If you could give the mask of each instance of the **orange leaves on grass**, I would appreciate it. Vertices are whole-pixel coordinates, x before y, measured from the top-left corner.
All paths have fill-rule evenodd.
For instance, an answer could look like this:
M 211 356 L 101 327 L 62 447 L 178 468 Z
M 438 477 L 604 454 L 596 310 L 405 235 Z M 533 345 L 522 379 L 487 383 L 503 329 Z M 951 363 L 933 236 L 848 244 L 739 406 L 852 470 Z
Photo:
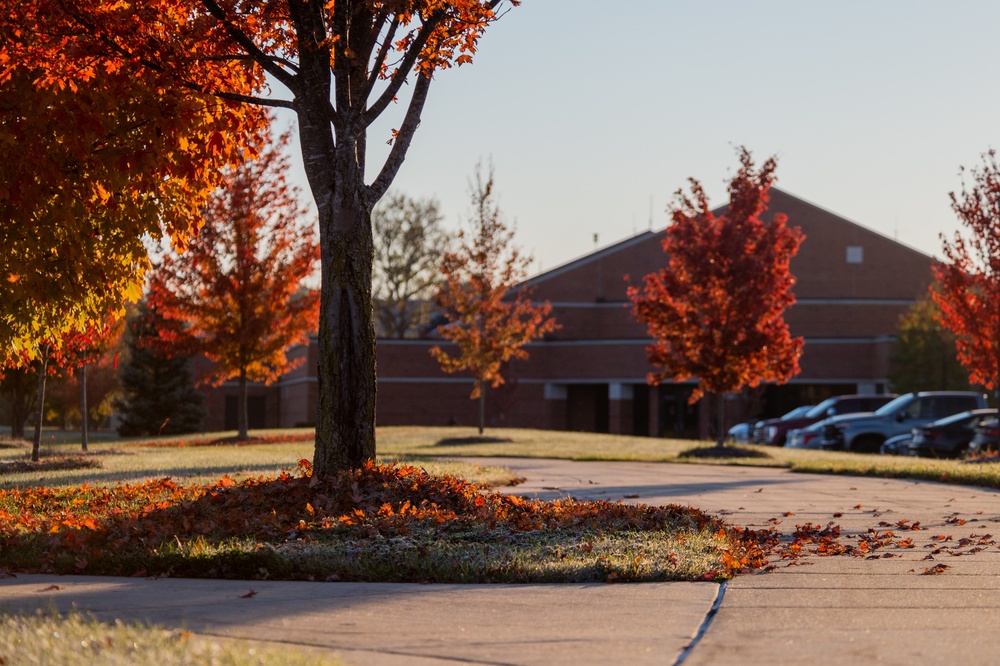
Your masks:
M 436 532 L 443 538 L 456 534 L 474 534 L 478 540 L 532 531 L 568 528 L 594 533 L 622 530 L 673 530 L 680 534 L 698 532 L 712 537 L 725 565 L 713 575 L 723 577 L 766 564 L 762 543 L 758 534 L 726 526 L 716 519 L 691 508 L 675 505 L 661 507 L 567 500 L 545 502 L 484 491 L 481 487 L 453 477 L 435 477 L 413 467 L 370 464 L 315 483 L 309 473 L 236 482 L 226 477 L 209 486 L 182 486 L 168 479 L 103 488 L 0 490 L 0 565 L 14 571 L 77 572 L 81 570 L 132 576 L 139 570 L 154 575 L 170 571 L 147 557 L 161 549 L 193 543 L 221 544 L 233 539 L 253 539 L 260 543 L 280 544 L 287 541 L 322 539 L 327 531 L 343 530 L 361 539 L 405 537 L 413 531 Z M 33 559 L 15 555 L 19 550 L 41 555 Z M 584 541 L 579 548 L 592 553 L 593 541 Z

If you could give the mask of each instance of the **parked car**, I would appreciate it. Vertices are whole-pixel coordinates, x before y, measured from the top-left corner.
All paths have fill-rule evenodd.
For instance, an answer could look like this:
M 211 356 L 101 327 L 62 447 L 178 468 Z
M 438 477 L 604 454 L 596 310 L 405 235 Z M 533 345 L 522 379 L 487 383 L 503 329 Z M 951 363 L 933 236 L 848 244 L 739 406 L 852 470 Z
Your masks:
M 824 419 L 802 428 L 795 429 L 788 432 L 784 446 L 786 448 L 811 449 L 821 448 L 818 445 L 821 439 L 822 430 L 828 420 Z
M 963 411 L 986 408 L 986 398 L 984 394 L 968 391 L 929 391 L 907 393 L 884 405 L 871 414 L 849 414 L 829 418 L 822 431 L 820 448 L 860 452 L 878 452 L 883 442 L 889 438 L 906 432 L 914 428 Z
M 912 431 L 892 437 L 884 441 L 880 448 L 880 453 L 884 455 L 910 455 L 910 450 L 909 445 L 913 438 Z
M 744 422 L 732 426 L 727 432 L 728 439 L 738 443 L 747 442 L 751 441 L 752 424 L 748 422 Z
M 815 405 L 805 405 L 796 408 L 777 418 L 757 421 L 753 426 L 751 439 L 755 443 L 783 445 L 784 433 L 784 428 L 782 431 L 782 439 L 781 443 L 770 441 L 766 436 L 769 428 L 773 427 L 780 421 L 798 420 L 815 407 Z
M 780 446 L 785 444 L 788 431 L 803 428 L 831 416 L 850 413 L 871 412 L 894 399 L 896 394 L 877 394 L 865 395 L 849 394 L 834 396 L 823 401 L 800 416 L 791 418 L 787 415 L 778 420 L 758 423 L 761 427 L 759 438 L 757 436 L 757 427 L 755 426 L 755 442 Z
M 977 409 L 959 413 L 923 426 L 912 428 L 912 440 L 909 446 L 909 454 L 930 457 L 960 457 L 968 448 L 971 440 L 975 434 L 975 428 L 984 421 L 997 416 L 997 409 Z
M 974 454 L 998 451 L 998 440 L 1000 440 L 1000 422 L 995 416 L 994 418 L 985 420 L 976 427 L 974 436 L 969 444 L 968 450 L 969 454 Z

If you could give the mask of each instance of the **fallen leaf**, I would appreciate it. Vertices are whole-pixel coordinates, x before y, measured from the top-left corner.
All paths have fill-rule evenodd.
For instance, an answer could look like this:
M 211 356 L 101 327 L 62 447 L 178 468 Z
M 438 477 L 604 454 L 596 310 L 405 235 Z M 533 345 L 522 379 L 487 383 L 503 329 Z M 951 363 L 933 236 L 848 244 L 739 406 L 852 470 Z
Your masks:
M 251 588 L 246 594 L 242 595 L 240 595 L 240 598 L 251 598 L 255 596 L 256 596 L 257 592 L 253 589 Z
M 57 591 L 61 589 L 58 585 L 54 584 L 40 590 L 37 592 Z

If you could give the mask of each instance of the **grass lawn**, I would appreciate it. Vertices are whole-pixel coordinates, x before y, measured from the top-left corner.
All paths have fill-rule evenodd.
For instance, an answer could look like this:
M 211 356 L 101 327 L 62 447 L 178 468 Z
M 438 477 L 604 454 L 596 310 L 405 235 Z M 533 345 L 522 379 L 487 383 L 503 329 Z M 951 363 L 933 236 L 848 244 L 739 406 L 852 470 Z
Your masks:
M 276 648 L 251 645 L 245 642 L 199 636 L 183 631 L 119 622 L 103 623 L 79 613 L 72 613 L 65 617 L 54 614 L 39 613 L 32 615 L 0 614 L 0 664 L 47 664 L 55 666 L 78 664 L 148 666 L 179 666 L 191 664 L 207 664 L 231 666 L 252 666 L 274 664 L 293 666 L 321 665 L 336 666 L 341 663 L 317 651 L 306 652 L 297 646 Z
M 487 429 L 483 438 L 479 438 L 474 428 L 387 427 L 379 430 L 379 454 L 390 456 L 406 456 L 413 460 L 432 459 L 439 456 L 486 457 L 537 457 L 579 460 L 612 460 L 783 467 L 799 472 L 826 473 L 916 479 L 1000 488 L 1000 466 L 998 458 L 985 458 L 978 461 L 947 460 L 823 451 L 787 449 L 780 447 L 742 445 L 728 447 L 744 453 L 740 456 L 711 457 L 715 443 L 602 434 L 512 429 Z

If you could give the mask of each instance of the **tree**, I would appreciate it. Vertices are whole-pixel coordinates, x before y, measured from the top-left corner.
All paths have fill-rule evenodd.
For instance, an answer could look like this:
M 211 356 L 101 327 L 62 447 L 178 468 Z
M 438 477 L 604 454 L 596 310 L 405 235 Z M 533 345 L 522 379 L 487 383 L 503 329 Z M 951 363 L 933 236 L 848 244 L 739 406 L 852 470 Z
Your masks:
M 440 281 L 439 264 L 449 238 L 439 225 L 442 219 L 436 200 L 416 200 L 401 194 L 389 194 L 372 213 L 374 235 L 373 293 L 376 318 L 384 335 L 396 338 L 404 338 L 429 320 L 429 304 Z
M 951 207 L 967 231 L 956 231 L 951 242 L 942 237 L 945 261 L 935 263 L 932 270 L 937 286 L 929 294 L 939 309 L 938 321 L 954 334 L 959 360 L 968 372 L 970 382 L 1000 392 L 1000 370 L 1000 170 L 995 151 L 991 150 L 983 155 L 980 167 L 971 170 L 972 183 L 966 183 L 963 170 L 961 194 L 950 193 Z
M 142 302 L 136 315 L 128 321 L 125 337 L 127 349 L 121 368 L 121 396 L 114 404 L 121 418 L 117 431 L 121 436 L 135 436 L 168 434 L 172 435 L 198 431 L 205 415 L 204 398 L 196 389 L 188 367 L 189 357 L 164 354 L 157 343 L 163 320 Z
M 39 71 L 22 67 L 0 71 L 0 144 L 10 158 L 0 162 L 0 268 L 0 357 L 34 353 L 41 336 L 58 343 L 64 334 L 102 320 L 109 311 L 122 314 L 124 303 L 140 296 L 148 261 L 144 237 L 174 236 L 179 241 L 196 227 L 196 209 L 217 178 L 218 169 L 244 152 L 240 139 L 244 115 L 213 97 L 164 91 L 119 72 L 98 71 L 90 83 L 75 90 L 35 86 Z M 31 159 L 14 159 L 15 153 Z
M 48 336 L 39 340 L 36 349 L 30 352 L 23 351 L 16 357 L 7 359 L 8 367 L 32 368 L 36 374 L 37 382 L 37 390 L 35 399 L 36 413 L 31 459 L 34 463 L 39 460 L 42 428 L 44 423 L 46 382 L 48 377 L 63 371 L 71 375 L 78 366 L 78 359 L 88 349 L 98 345 L 99 341 L 108 337 L 116 324 L 117 317 L 111 313 L 104 321 L 98 324 L 91 322 L 85 329 L 66 331 L 58 341 Z
M 922 390 L 971 390 L 968 374 L 958 360 L 954 335 L 939 322 L 940 310 L 929 295 L 913 305 L 909 311 L 900 317 L 899 328 L 890 358 L 889 380 L 893 391 L 900 393 Z
M 126 71 L 139 78 L 170 79 L 173 90 L 192 90 L 239 102 L 287 108 L 298 114 L 299 142 L 307 177 L 318 212 L 323 260 L 319 336 L 317 427 L 313 472 L 319 477 L 372 460 L 375 454 L 375 339 L 371 299 L 372 247 L 371 211 L 400 170 L 419 122 L 435 71 L 470 62 L 483 32 L 500 14 L 501 0 L 401 0 L 397 2 L 277 0 L 247 3 L 236 0 L 164 0 L 155 4 L 111 2 L 107 0 L 69 3 L 58 0 L 21 0 L 0 16 L 0 22 L 19 28 L 0 48 L 0 62 L 23 62 L 46 67 L 41 85 L 69 84 L 104 67 Z M 369 127 L 401 98 L 406 85 L 411 92 L 401 121 L 390 137 L 392 148 L 371 183 L 365 183 Z M 265 90 L 269 81 L 289 91 L 286 99 Z
M 441 336 L 459 346 L 459 356 L 451 356 L 437 345 L 429 351 L 447 373 L 469 370 L 475 379 L 470 399 L 479 399 L 479 434 L 483 433 L 485 422 L 485 390 L 487 383 L 495 389 L 504 383 L 502 368 L 510 359 L 528 359 L 524 345 L 559 327 L 550 316 L 551 308 L 548 302 L 536 305 L 530 301 L 528 290 L 516 287 L 526 276 L 532 257 L 522 255 L 513 243 L 514 232 L 505 223 L 494 192 L 494 177 L 492 166 L 484 180 L 481 166 L 477 166 L 474 183 L 469 186 L 474 211 L 470 221 L 470 234 L 460 230 L 457 240 L 457 248 L 444 254 L 440 269 L 445 281 L 435 300 L 449 321 L 437 329 Z
M 698 380 L 689 402 L 694 403 L 707 393 L 718 395 L 717 445 L 724 445 L 723 394 L 768 381 L 784 382 L 798 373 L 803 340 L 791 337 L 782 313 L 795 301 L 792 290 L 795 281 L 788 267 L 803 238 L 798 228 L 788 228 L 786 215 L 776 213 L 768 224 L 761 219 L 767 204 L 777 162 L 772 156 L 756 171 L 748 149 L 739 148 L 740 169 L 728 184 L 730 199 L 728 210 L 719 217 L 712 212 L 705 192 L 698 180 L 690 179 L 691 195 L 678 190 L 663 244 L 668 264 L 658 271 L 645 276 L 643 288 L 629 287 L 628 294 L 633 304 L 633 317 L 646 325 L 654 343 L 647 347 L 648 360 L 659 369 L 648 376 L 649 382 Z
M 235 377 L 239 381 L 238 439 L 247 440 L 247 381 L 271 382 L 298 364 L 287 359 L 285 352 L 290 345 L 308 341 L 307 334 L 315 330 L 319 294 L 304 287 L 303 282 L 315 274 L 320 255 L 312 224 L 302 224 L 305 212 L 299 203 L 297 189 L 287 184 L 288 160 L 285 151 L 290 135 L 285 134 L 262 150 L 259 159 L 248 161 L 226 172 L 221 188 L 210 196 L 203 210 L 204 226 L 182 254 L 166 254 L 150 274 L 148 304 L 164 319 L 160 337 L 166 348 L 178 351 L 183 356 L 202 353 L 215 363 L 202 380 L 215 386 Z M 270 143 L 269 131 L 264 133 L 265 143 Z

